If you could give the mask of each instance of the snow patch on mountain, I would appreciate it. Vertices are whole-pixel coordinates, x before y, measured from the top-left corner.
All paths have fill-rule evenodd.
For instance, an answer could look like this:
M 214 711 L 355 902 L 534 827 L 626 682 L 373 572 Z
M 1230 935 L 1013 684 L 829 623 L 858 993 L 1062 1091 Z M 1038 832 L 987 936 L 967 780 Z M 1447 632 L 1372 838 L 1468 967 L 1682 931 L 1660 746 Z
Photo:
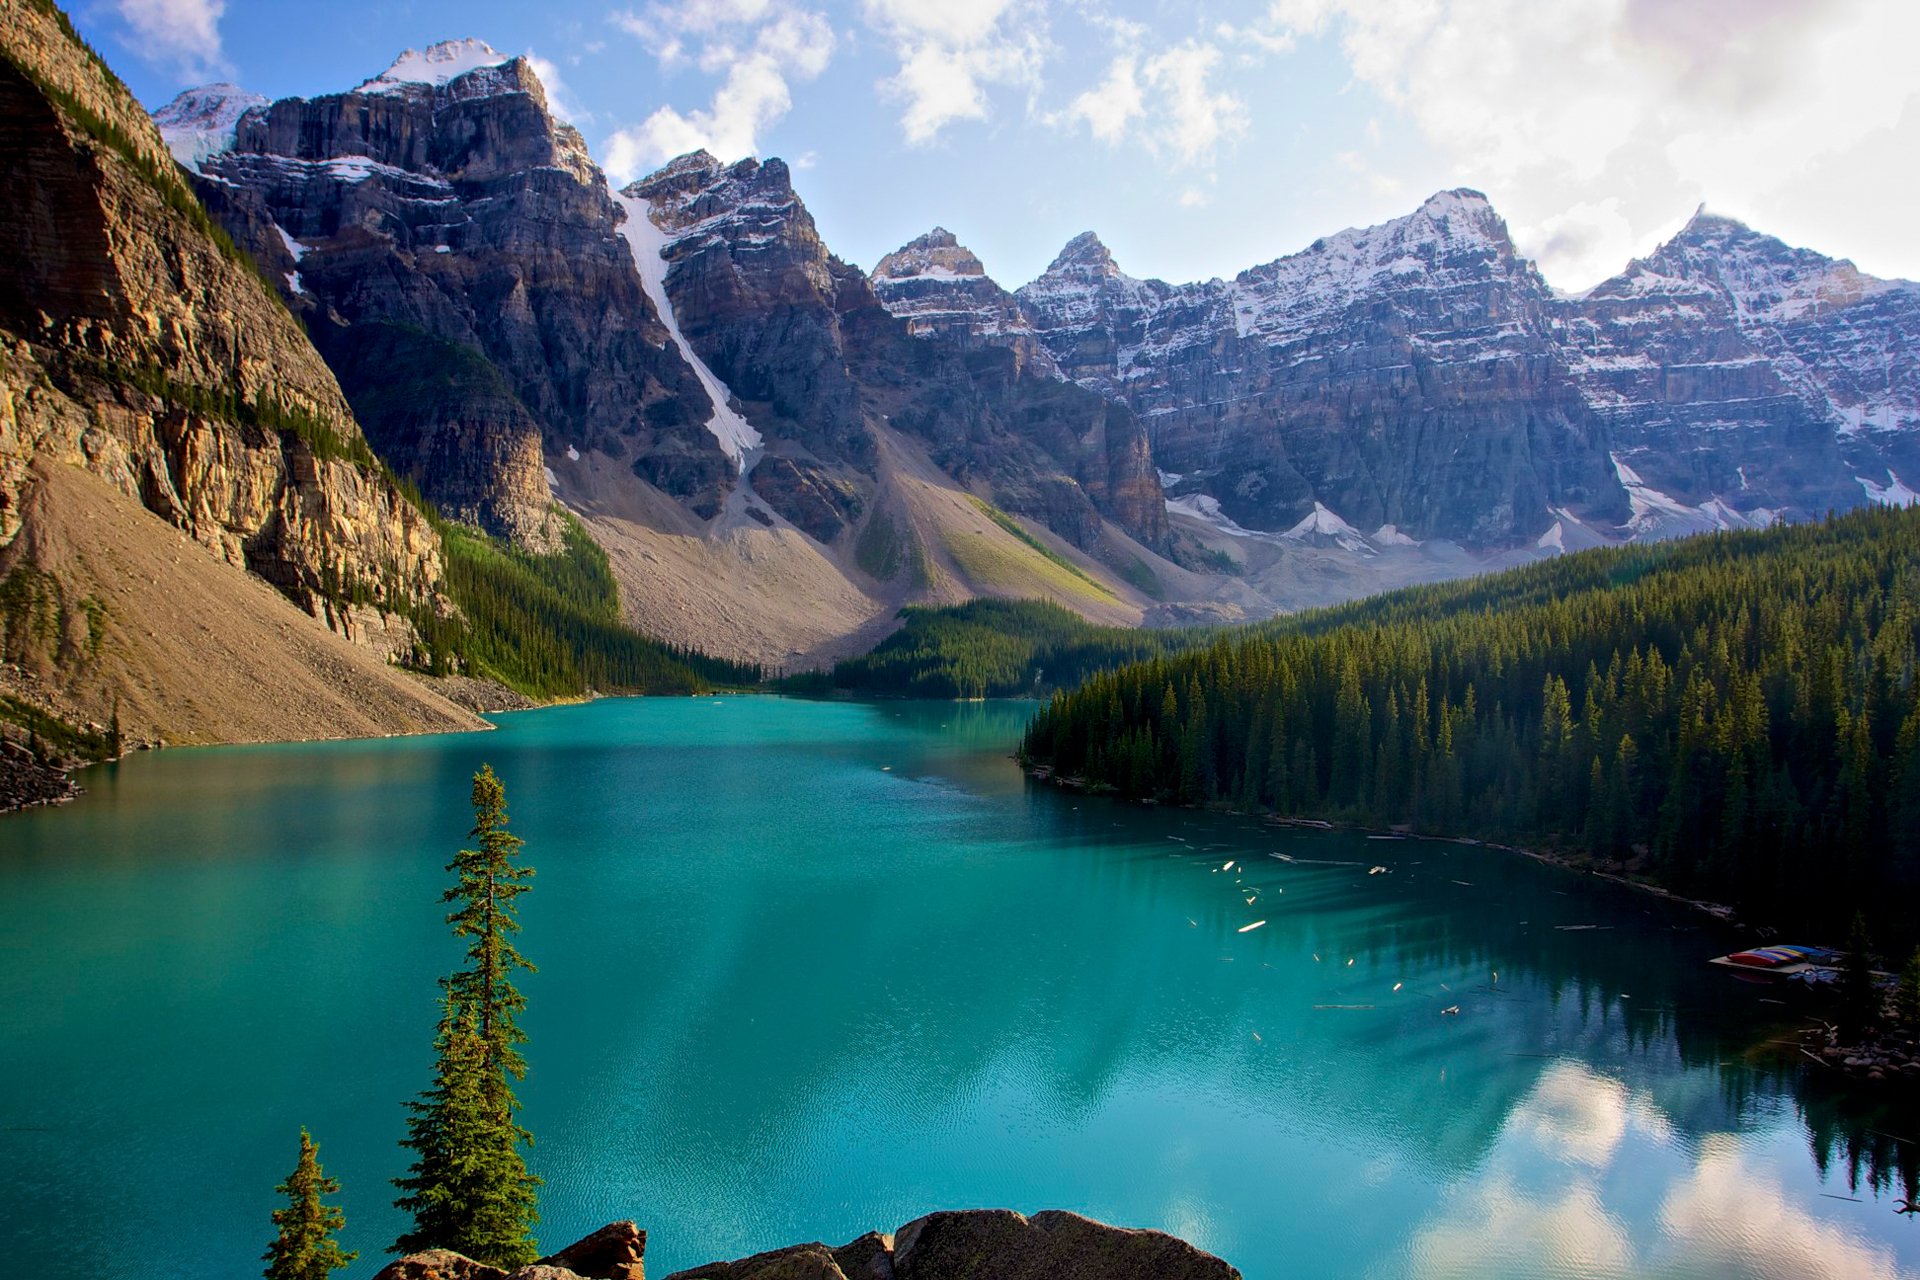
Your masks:
M 1200 493 L 1166 499 L 1166 508 L 1171 514 L 1183 515 L 1202 521 L 1220 532 L 1234 537 L 1275 543 L 1280 539 L 1274 534 L 1245 528 L 1224 514 L 1217 499 L 1208 494 Z
M 618 231 L 627 241 L 645 290 L 680 353 L 692 369 L 711 402 L 712 414 L 705 425 L 741 474 L 757 459 L 764 442 L 760 432 L 731 407 L 731 393 L 696 353 L 682 333 L 664 283 L 669 265 L 663 255 L 670 237 L 652 222 L 648 200 L 612 191 L 612 198 L 627 214 Z
M 1920 505 L 1920 496 L 1889 469 L 1887 475 L 1889 483 L 1883 486 L 1860 476 L 1855 477 L 1862 487 L 1869 501 L 1881 506 L 1904 507 Z
M 1315 500 L 1313 511 L 1281 536 L 1289 540 L 1328 543 L 1361 554 L 1376 554 L 1375 550 L 1360 531 L 1321 503 Z
M 440 86 L 475 70 L 502 65 L 512 60 L 510 55 L 502 54 L 476 37 L 437 42 L 423 51 L 411 49 L 404 51 L 386 71 L 358 86 L 357 93 L 401 93 L 411 85 Z
M 236 140 L 236 126 L 243 115 L 253 108 L 267 106 L 269 99 L 227 83 L 216 83 L 185 90 L 164 106 L 152 113 L 152 118 L 172 154 L 181 165 L 197 173 L 206 160 L 232 149 Z
M 1741 512 L 1716 495 L 1695 507 L 1652 487 L 1616 453 L 1610 455 L 1615 472 L 1629 499 L 1633 513 L 1623 529 L 1631 539 L 1657 539 L 1704 532 L 1766 528 L 1777 522 L 1780 513 L 1767 507 Z

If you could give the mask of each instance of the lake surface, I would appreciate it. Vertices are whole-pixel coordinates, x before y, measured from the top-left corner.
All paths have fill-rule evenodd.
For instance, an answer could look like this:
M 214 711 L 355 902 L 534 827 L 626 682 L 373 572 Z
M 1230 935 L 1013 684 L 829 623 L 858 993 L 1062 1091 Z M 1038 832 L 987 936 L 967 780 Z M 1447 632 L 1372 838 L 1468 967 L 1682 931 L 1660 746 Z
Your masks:
M 437 898 L 469 823 L 467 780 L 484 760 L 500 773 L 537 879 L 523 903 L 531 1074 L 522 1089 L 550 1248 L 621 1216 L 648 1227 L 651 1274 L 803 1240 L 841 1241 L 946 1206 L 1061 1207 L 1180 1234 L 1263 1280 L 1294 1276 L 1887 1276 L 1920 1274 L 1920 1221 L 1893 1211 L 1914 1177 L 1913 1118 L 1802 1080 L 1788 1037 L 1803 1015 L 1797 990 L 1741 983 L 1701 963 L 1737 941 L 1705 918 L 1491 849 L 1276 829 L 1245 819 L 1128 807 L 1031 786 L 1007 759 L 1030 705 L 836 704 L 737 698 L 615 701 L 502 716 L 496 733 L 388 741 L 164 752 L 88 773 L 79 803 L 0 819 L 0 1271 L 35 1276 L 234 1278 L 257 1274 L 274 1197 L 305 1123 L 344 1190 L 354 1277 L 371 1276 L 402 1223 L 390 1206 L 406 1100 L 426 1083 L 438 977 L 457 962 Z

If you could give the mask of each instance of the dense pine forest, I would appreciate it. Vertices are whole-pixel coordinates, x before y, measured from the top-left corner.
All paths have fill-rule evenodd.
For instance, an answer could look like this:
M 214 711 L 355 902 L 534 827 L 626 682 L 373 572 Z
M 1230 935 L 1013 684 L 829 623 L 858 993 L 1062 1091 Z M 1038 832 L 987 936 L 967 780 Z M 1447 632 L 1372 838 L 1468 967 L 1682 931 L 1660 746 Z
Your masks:
M 904 626 L 867 655 L 838 661 L 829 681 L 799 679 L 788 686 L 798 691 L 825 685 L 859 693 L 932 698 L 1021 697 L 1076 685 L 1096 671 L 1178 651 L 1203 642 L 1207 633 L 1196 630 L 1151 630 L 1097 625 L 1058 605 L 1043 601 L 979 599 L 958 607 L 907 607 Z
M 1920 510 L 1867 510 L 1809 525 L 1578 554 L 1487 579 L 1415 589 L 1218 637 L 1205 648 L 1094 675 L 1075 692 L 1054 695 L 1021 745 L 1023 762 L 1128 798 L 1237 808 L 1520 841 L 1621 864 L 1679 889 L 1734 902 L 1769 919 L 1834 930 L 1864 907 L 1882 941 L 1915 940 L 1907 894 L 1920 884 L 1920 693 L 1915 681 L 1920 632 Z
M 419 620 L 429 648 L 425 663 L 438 675 L 456 670 L 492 679 L 533 697 L 571 696 L 589 692 L 663 694 L 698 693 L 717 687 L 758 685 L 765 675 L 759 667 L 718 659 L 650 639 L 632 630 L 620 619 L 618 587 L 604 552 L 572 518 L 567 516 L 562 550 L 545 556 L 522 552 L 462 526 L 441 521 L 449 592 L 463 616 Z

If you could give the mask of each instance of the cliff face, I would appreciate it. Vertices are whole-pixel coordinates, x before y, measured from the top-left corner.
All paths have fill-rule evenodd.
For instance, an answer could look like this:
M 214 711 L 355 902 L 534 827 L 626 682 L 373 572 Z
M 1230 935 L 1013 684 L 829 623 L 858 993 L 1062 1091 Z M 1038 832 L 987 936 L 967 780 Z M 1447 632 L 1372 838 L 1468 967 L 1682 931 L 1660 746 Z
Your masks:
M 350 601 L 402 611 L 434 605 L 441 573 L 437 537 L 376 469 L 340 388 L 297 324 L 239 254 L 222 249 L 145 113 L 52 12 L 21 0 L 0 0 L 0 148 L 18 179 L 17 196 L 0 208 L 0 343 L 0 541 L 18 537 L 33 463 L 52 460 L 83 467 L 227 560 L 262 576 L 303 608 L 351 635 L 355 627 Z
M 1606 423 L 1634 504 L 1633 528 L 1683 530 L 1809 518 L 1869 501 L 1898 500 L 1906 477 L 1920 476 L 1920 286 L 1865 277 L 1848 263 L 1790 247 L 1731 220 L 1701 213 L 1671 242 L 1579 298 L 1560 301 L 1554 308 L 1555 334 L 1584 395 Z
M 711 502 L 727 482 L 724 460 L 686 410 L 701 394 L 640 286 L 627 245 L 616 232 L 621 214 L 576 130 L 554 119 L 532 66 L 471 40 L 404 55 L 388 71 L 346 93 L 222 108 L 211 90 L 191 91 L 157 114 L 179 156 L 195 161 L 208 203 L 307 317 L 317 344 L 338 373 L 375 446 L 448 513 L 532 547 L 551 545 L 550 494 L 542 456 L 591 449 L 623 460 L 643 477 L 694 503 Z

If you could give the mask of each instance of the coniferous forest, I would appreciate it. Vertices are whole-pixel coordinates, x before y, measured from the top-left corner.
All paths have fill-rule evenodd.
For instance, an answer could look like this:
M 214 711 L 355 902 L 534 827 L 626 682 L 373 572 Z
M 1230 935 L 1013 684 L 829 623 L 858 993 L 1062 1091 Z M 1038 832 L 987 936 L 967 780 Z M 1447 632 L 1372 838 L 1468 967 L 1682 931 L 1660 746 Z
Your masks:
M 446 557 L 448 590 L 462 612 L 456 617 L 425 616 L 417 620 L 426 639 L 424 664 L 437 675 L 457 670 L 493 679 L 538 699 L 591 693 L 695 694 L 718 687 L 759 685 L 765 674 L 758 666 L 709 656 L 643 636 L 620 618 L 618 586 L 604 552 L 575 520 L 565 516 L 562 548 L 546 555 L 529 553 L 451 522 L 439 521 Z
M 1920 510 L 1868 510 L 1810 525 L 1579 554 L 1478 581 L 1426 587 L 1222 636 L 1205 648 L 1096 675 L 1074 692 L 1057 694 L 1031 725 L 1019 753 L 1027 765 L 1132 799 L 1236 808 L 1513 841 L 1619 863 L 1678 890 L 1731 902 L 1774 921 L 1836 931 L 1863 909 L 1881 940 L 1914 941 L 1908 894 L 1920 883 Z

